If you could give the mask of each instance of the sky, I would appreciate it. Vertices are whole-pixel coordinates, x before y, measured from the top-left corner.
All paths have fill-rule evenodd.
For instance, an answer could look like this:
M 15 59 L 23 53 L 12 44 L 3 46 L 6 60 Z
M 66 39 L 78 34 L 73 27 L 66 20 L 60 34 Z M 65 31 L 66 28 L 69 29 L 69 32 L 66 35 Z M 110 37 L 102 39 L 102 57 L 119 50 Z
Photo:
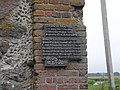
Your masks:
M 87 41 L 88 49 L 87 47 L 88 55 L 88 71 L 89 73 L 98 72 L 107 72 L 106 65 L 106 61 L 104 47 L 103 31 L 102 24 L 101 9 L 100 0 L 85 0 L 86 3 L 84 9 L 84 15 L 83 19 L 85 26 L 86 24 L 87 30 Z M 109 31 L 110 38 L 111 52 L 112 56 L 113 68 L 114 72 L 120 72 L 120 9 L 120 0 L 106 0 L 107 8 L 108 19 Z

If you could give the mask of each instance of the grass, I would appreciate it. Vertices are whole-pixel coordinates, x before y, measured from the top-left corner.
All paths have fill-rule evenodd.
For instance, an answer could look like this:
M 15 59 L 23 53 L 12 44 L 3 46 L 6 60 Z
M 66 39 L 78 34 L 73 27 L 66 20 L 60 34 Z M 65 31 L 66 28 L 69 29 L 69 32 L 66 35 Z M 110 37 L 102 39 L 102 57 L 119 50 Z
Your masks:
M 108 81 L 107 77 L 89 77 L 88 82 L 88 90 L 110 90 L 109 87 Z M 115 77 L 115 83 L 116 89 L 114 90 L 120 90 L 120 77 Z M 96 85 L 93 84 L 98 81 L 99 82 L 104 82 L 104 83 Z

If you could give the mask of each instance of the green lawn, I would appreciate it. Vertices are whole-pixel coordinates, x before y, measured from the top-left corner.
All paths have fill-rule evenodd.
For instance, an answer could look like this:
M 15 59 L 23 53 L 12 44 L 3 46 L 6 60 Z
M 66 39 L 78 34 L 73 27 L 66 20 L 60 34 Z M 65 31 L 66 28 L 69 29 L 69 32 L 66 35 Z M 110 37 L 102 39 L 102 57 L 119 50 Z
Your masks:
M 88 84 L 88 90 L 109 90 L 109 86 L 108 81 L 106 77 L 102 78 L 103 77 L 89 77 Z M 120 77 L 115 77 L 115 80 L 116 90 L 120 90 Z M 99 83 L 98 85 L 94 85 L 95 82 L 98 82 L 96 81 L 101 82 L 105 82 L 101 84 Z

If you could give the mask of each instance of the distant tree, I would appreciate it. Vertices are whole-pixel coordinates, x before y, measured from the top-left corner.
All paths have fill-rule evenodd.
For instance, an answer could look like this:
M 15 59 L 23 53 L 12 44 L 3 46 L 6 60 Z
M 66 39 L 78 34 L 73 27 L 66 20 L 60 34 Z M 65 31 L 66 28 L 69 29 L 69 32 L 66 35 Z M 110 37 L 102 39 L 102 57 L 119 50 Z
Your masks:
M 96 76 L 101 76 L 101 73 L 96 73 Z
M 120 76 L 120 73 L 118 72 L 114 72 L 114 76 Z

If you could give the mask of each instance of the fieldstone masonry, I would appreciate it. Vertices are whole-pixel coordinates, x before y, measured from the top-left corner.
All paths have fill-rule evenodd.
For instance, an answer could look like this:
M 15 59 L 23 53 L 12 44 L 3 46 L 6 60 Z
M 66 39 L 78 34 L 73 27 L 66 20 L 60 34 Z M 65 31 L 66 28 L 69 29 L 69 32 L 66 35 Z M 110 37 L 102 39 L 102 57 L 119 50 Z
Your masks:
M 84 25 L 82 20 L 83 16 L 83 9 L 85 2 L 84 0 L 0 0 L 0 90 L 88 90 L 87 83 L 87 56 L 86 47 L 87 49 L 86 42 L 86 28 Z
M 33 70 L 31 62 L 33 63 L 33 58 L 32 39 L 32 27 L 31 12 L 32 14 L 31 5 L 31 0 L 0 0 L 0 90 L 33 90 L 33 81 L 35 81 L 31 78 L 33 77 L 32 72 Z

